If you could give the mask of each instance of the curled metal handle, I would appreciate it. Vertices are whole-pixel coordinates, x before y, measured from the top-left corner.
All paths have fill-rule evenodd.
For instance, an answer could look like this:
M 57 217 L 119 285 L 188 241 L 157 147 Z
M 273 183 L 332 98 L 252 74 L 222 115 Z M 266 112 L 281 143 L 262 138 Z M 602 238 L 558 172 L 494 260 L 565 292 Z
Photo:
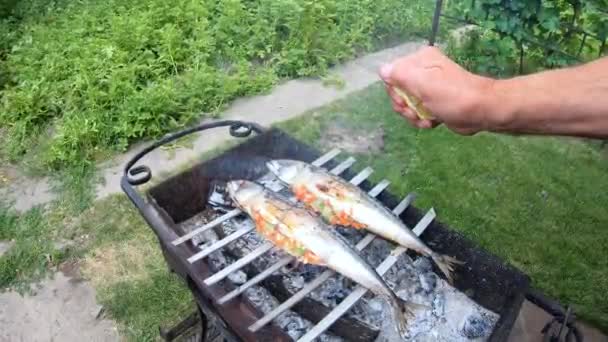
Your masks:
M 130 185 L 135 186 L 144 184 L 150 180 L 152 176 L 152 171 L 148 166 L 144 165 L 134 166 L 140 159 L 153 150 L 161 146 L 187 135 L 209 129 L 220 127 L 229 126 L 229 132 L 231 136 L 241 138 L 250 136 L 252 132 L 261 133 L 266 129 L 256 123 L 233 120 L 222 120 L 203 124 L 194 127 L 188 128 L 178 132 L 169 134 L 148 146 L 138 153 L 130 160 L 126 163 L 124 170 L 124 176 Z
M 139 185 L 144 184 L 150 180 L 152 175 L 149 167 L 145 165 L 141 165 L 132 168 L 128 172 L 128 178 L 129 184 L 136 186 Z
M 248 137 L 252 132 L 252 126 L 248 123 L 238 123 L 230 126 L 229 131 L 231 135 L 231 136 L 241 138 Z

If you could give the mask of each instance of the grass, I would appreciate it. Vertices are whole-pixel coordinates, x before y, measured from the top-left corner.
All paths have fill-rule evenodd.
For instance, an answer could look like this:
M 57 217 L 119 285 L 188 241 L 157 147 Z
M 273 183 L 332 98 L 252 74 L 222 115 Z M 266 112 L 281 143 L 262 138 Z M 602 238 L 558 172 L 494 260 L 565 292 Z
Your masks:
M 12 287 L 23 290 L 30 281 L 39 279 L 46 274 L 47 268 L 52 265 L 56 265 L 64 259 L 63 253 L 55 249 L 51 240 L 46 238 L 54 235 L 53 229 L 45 221 L 43 212 L 39 209 L 30 210 L 27 214 L 20 216 L 10 212 L 11 211 L 5 206 L 0 209 L 0 240 L 13 241 L 13 245 L 7 253 L 0 258 L 0 288 Z
M 370 165 L 377 171 L 373 176 L 376 181 L 385 178 L 391 181 L 391 192 L 401 195 L 411 192 L 418 193 L 417 205 L 423 208 L 435 207 L 441 220 L 530 275 L 535 286 L 563 303 L 573 304 L 579 317 L 608 330 L 608 302 L 604 295 L 608 290 L 608 259 L 604 253 L 608 240 L 606 225 L 608 221 L 608 175 L 604 172 L 608 167 L 608 161 L 601 150 L 582 140 L 555 138 L 514 137 L 489 134 L 481 134 L 471 137 L 462 137 L 440 128 L 429 131 L 419 131 L 412 128 L 392 110 L 382 87 L 377 85 L 315 112 L 278 125 L 300 139 L 321 149 L 329 148 L 318 144 L 328 128 L 336 124 L 351 128 L 352 135 L 365 135 L 373 129 L 382 128 L 385 134 L 383 152 L 371 155 L 357 154 L 358 165 Z
M 91 281 L 98 293 L 98 300 L 108 311 L 113 319 L 120 323 L 121 335 L 132 341 L 153 341 L 158 337 L 158 325 L 169 326 L 195 307 L 190 293 L 182 281 L 168 271 L 155 235 L 124 195 L 114 195 L 97 203 L 83 215 L 82 230 L 95 234 L 95 245 L 85 254 L 82 269 L 83 275 Z
M 60 171 L 51 176 L 51 180 L 54 190 L 59 194 L 58 199 L 49 204 L 48 208 L 36 207 L 22 214 L 18 214 L 11 209 L 11 204 L 0 199 L 0 240 L 11 241 L 15 242 L 8 252 L 0 258 L 0 288 L 15 288 L 21 291 L 27 289 L 29 283 L 40 279 L 62 262 L 79 256 L 85 251 L 88 244 L 83 237 L 83 233 L 79 235 L 76 228 L 79 215 L 93 203 L 94 191 L 92 185 L 94 170 L 87 164 L 67 168 Z M 0 169 L 0 188 L 4 185 L 3 177 Z
M 91 163 L 109 151 L 124 150 L 135 141 L 164 134 L 206 116 L 213 116 L 234 98 L 267 90 L 280 79 L 325 74 L 329 66 L 351 58 L 364 51 L 373 50 L 398 37 L 402 40 L 409 35 L 427 30 L 430 20 L 431 3 L 426 1 L 405 2 L 394 0 L 367 2 L 356 0 L 341 1 L 329 0 L 300 2 L 288 0 L 272 1 L 214 0 L 169 2 L 158 0 L 116 1 L 9 1 L 0 10 L 0 126 L 4 127 L 7 142 L 0 150 L 11 161 L 31 161 L 39 169 L 59 169 Z

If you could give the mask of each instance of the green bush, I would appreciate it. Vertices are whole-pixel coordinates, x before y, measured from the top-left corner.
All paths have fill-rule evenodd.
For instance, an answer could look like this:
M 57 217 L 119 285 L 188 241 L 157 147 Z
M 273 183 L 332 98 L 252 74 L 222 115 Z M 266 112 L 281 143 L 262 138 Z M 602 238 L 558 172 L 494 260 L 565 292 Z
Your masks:
M 3 65 L 5 85 L 1 91 L 0 122 L 7 138 L 3 153 L 12 159 L 18 159 L 35 145 L 39 145 L 46 165 L 59 168 L 69 164 L 91 161 L 100 150 L 123 150 L 133 141 L 147 137 L 156 137 L 187 124 L 205 113 L 213 113 L 235 97 L 262 92 L 282 78 L 323 74 L 331 65 L 354 56 L 359 51 L 372 49 L 379 40 L 428 27 L 430 3 L 389 0 L 326 0 L 306 1 L 284 0 L 231 0 L 167 1 L 157 0 L 56 2 L 37 4 L 30 1 L 21 2 L 17 9 L 21 19 L 19 27 L 0 31 L 3 39 L 12 35 L 12 46 L 2 46 L 5 55 Z
M 549 68 L 556 68 L 594 59 L 606 51 L 606 46 L 602 44 L 608 37 L 608 0 L 540 0 L 536 1 L 520 0 L 465 0 L 458 2 L 450 2 L 445 10 L 454 16 L 470 19 L 478 25 L 478 29 L 470 33 L 469 41 L 462 46 L 451 47 L 450 51 L 454 58 L 465 61 L 472 71 L 501 76 L 520 72 L 524 73 Z M 583 31 L 589 34 L 585 38 Z

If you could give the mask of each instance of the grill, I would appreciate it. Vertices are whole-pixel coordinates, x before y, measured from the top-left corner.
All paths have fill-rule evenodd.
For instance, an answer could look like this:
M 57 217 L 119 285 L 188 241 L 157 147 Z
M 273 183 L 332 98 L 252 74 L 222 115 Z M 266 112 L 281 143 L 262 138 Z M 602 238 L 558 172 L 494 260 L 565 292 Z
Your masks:
M 233 254 L 236 246 L 253 234 L 254 226 L 246 223 L 238 209 L 211 208 L 209 199 L 217 195 L 222 183 L 234 179 L 264 180 L 273 191 L 285 191 L 268 179 L 264 161 L 271 159 L 298 159 L 323 167 L 359 186 L 388 207 L 429 246 L 438 252 L 456 257 L 466 264 L 456 268 L 454 287 L 481 307 L 499 315 L 487 340 L 505 342 L 516 319 L 529 283 L 527 276 L 474 244 L 436 219 L 436 213 L 433 209 L 423 212 L 413 206 L 415 195 L 410 194 L 398 199 L 388 191 L 389 181 L 382 180 L 373 185 L 368 179 L 374 171 L 368 166 L 355 173 L 356 160 L 329 146 L 324 154 L 276 129 L 265 129 L 253 123 L 234 121 L 219 121 L 201 125 L 166 137 L 146 148 L 127 164 L 121 184 L 122 188 L 156 234 L 168 266 L 186 282 L 196 301 L 205 332 L 201 338 L 209 338 L 212 326 L 218 330 L 225 341 L 289 341 L 294 339 L 277 319 L 289 311 L 310 322 L 297 337 L 297 341 L 330 340 L 334 337 L 349 341 L 374 341 L 382 330 L 372 326 L 365 319 L 348 314 L 365 298 L 372 297 L 364 287 L 354 286 L 332 306 L 318 300 L 312 294 L 317 292 L 336 276 L 332 270 L 317 270 L 297 289 L 286 287 L 282 280 L 294 260 L 289 256 L 277 254 L 273 244 L 259 240 L 242 254 Z M 146 154 L 162 145 L 191 133 L 219 127 L 229 128 L 230 135 L 244 141 L 211 159 L 201 162 L 162 182 L 144 186 L 152 177 L 152 170 L 139 162 Z M 380 258 L 375 270 L 381 275 L 390 273 L 393 266 L 409 256 L 405 249 L 387 244 L 392 250 Z M 356 250 L 366 253 L 380 242 L 373 234 L 362 234 L 352 237 Z M 276 303 L 262 311 L 258 302 L 267 300 L 248 296 L 255 288 L 278 299 Z M 172 331 L 160 332 L 168 341 L 196 319 L 190 317 Z M 207 222 L 187 226 L 186 222 L 202 215 Z M 236 283 L 229 278 L 245 273 L 247 279 Z M 230 260 L 217 261 L 218 255 L 230 255 Z M 201 243 L 208 234 L 217 236 Z M 411 254 L 417 263 L 419 256 Z

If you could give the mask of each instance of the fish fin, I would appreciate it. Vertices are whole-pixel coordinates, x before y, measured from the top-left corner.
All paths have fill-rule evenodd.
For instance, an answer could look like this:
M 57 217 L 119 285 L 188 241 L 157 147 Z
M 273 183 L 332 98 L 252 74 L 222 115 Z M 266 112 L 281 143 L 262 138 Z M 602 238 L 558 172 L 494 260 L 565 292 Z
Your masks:
M 402 339 L 406 340 L 410 337 L 408 333 L 408 322 L 415 318 L 415 311 L 421 309 L 429 309 L 429 307 L 425 305 L 420 304 L 401 299 L 395 296 L 394 298 L 390 298 L 389 301 L 391 304 L 392 309 L 396 327 L 398 332 Z
M 461 265 L 465 263 L 453 257 L 447 255 L 443 255 L 436 253 L 434 253 L 430 256 L 445 276 L 450 284 L 453 284 L 453 277 L 452 273 L 455 265 Z

